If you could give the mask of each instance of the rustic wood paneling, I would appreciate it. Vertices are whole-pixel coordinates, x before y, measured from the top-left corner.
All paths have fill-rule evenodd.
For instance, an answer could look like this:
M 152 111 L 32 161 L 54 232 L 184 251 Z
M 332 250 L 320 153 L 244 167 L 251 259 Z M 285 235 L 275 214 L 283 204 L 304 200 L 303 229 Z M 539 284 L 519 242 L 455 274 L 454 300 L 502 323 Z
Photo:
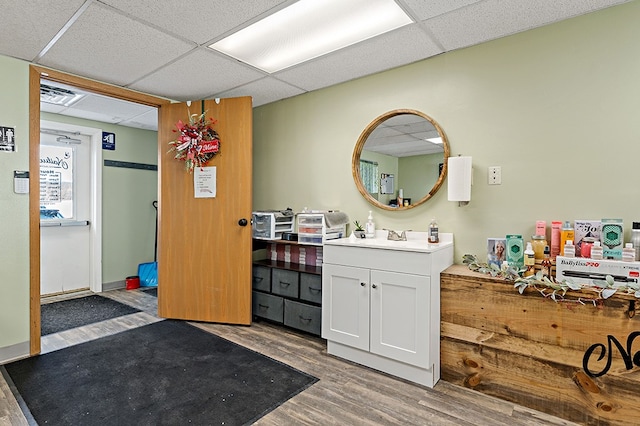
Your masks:
M 585 351 L 594 344 L 601 343 L 607 346 L 607 335 L 613 335 L 626 350 L 627 335 L 640 329 L 640 321 L 629 307 L 636 299 L 628 295 L 615 295 L 596 308 L 593 304 L 557 303 L 543 296 L 536 290 L 528 289 L 521 295 L 514 289 L 513 283 L 469 271 L 466 266 L 454 265 L 441 274 L 441 340 L 442 378 L 450 382 L 570 420 L 591 425 L 640 425 L 640 413 L 637 409 L 640 399 L 637 390 L 640 383 L 640 367 L 634 366 L 628 371 L 620 351 L 607 349 L 603 359 L 598 362 L 599 350 L 592 355 L 588 367 L 593 373 L 604 369 L 608 355 L 612 356 L 611 369 L 601 377 L 592 377 L 582 368 Z M 573 299 L 590 294 L 583 292 L 572 292 L 567 295 Z M 640 342 L 632 346 L 631 355 L 640 348 Z

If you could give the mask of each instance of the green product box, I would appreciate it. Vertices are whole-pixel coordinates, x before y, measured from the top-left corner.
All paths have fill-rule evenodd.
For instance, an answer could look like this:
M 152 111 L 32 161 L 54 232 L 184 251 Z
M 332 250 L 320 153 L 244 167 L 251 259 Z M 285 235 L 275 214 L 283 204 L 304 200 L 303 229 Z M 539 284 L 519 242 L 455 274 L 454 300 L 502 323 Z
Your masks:
M 603 257 L 606 259 L 615 259 L 619 260 L 622 259 L 622 250 L 624 246 L 624 236 L 623 219 L 602 219 L 601 222 L 601 235 L 600 233 L 601 244 L 603 248 Z
M 524 267 L 524 241 L 522 235 L 514 234 L 510 235 L 506 235 L 507 252 L 506 258 L 509 265 L 515 268 L 520 269 Z

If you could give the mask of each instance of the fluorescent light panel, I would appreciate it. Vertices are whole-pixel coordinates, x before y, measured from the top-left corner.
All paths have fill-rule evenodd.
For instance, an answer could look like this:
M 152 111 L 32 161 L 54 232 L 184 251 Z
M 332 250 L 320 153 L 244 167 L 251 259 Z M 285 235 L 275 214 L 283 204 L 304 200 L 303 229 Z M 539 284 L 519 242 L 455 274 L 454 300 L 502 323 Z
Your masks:
M 441 137 L 436 137 L 438 138 L 427 138 L 426 140 L 435 144 L 443 144 L 443 141 Z
M 209 47 L 267 72 L 272 73 L 323 55 L 387 32 L 413 22 L 393 0 L 300 0 L 292 5 L 213 44 Z

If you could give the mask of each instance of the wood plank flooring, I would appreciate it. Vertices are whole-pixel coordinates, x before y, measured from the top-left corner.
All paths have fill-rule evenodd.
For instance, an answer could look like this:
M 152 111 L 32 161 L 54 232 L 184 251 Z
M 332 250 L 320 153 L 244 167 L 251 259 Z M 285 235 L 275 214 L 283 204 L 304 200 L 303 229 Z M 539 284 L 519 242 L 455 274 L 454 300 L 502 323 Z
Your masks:
M 325 340 L 264 322 L 256 322 L 249 327 L 202 323 L 191 323 L 200 328 L 268 356 L 317 377 L 321 380 L 257 421 L 256 425 L 449 425 L 489 426 L 546 425 L 575 425 L 570 422 L 448 383 L 442 380 L 432 389 L 413 384 L 332 356 L 327 354 Z M 143 310 L 136 313 L 44 337 L 42 341 L 42 353 L 48 352 L 161 320 L 157 315 L 157 299 L 139 290 L 115 290 L 101 294 Z M 4 378 L 0 374 L 0 425 L 29 425 L 28 419 L 23 414 Z M 66 296 L 57 296 L 53 299 L 43 300 L 43 303 L 60 300 Z M 76 293 L 69 297 L 86 295 Z

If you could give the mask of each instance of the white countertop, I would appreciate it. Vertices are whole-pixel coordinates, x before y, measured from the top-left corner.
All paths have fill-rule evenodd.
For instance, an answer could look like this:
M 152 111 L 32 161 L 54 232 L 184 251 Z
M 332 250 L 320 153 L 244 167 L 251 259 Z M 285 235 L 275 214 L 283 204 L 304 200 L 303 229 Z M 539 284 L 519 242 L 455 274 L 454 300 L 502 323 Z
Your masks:
M 439 233 L 440 242 L 437 244 L 428 244 L 428 232 L 407 231 L 407 241 L 395 241 L 387 239 L 388 231 L 384 230 L 376 230 L 376 238 L 369 238 L 361 239 L 352 235 L 346 238 L 327 240 L 324 243 L 325 246 L 335 245 L 336 246 L 345 246 L 380 249 L 419 252 L 433 252 L 438 251 L 453 245 L 453 233 Z

